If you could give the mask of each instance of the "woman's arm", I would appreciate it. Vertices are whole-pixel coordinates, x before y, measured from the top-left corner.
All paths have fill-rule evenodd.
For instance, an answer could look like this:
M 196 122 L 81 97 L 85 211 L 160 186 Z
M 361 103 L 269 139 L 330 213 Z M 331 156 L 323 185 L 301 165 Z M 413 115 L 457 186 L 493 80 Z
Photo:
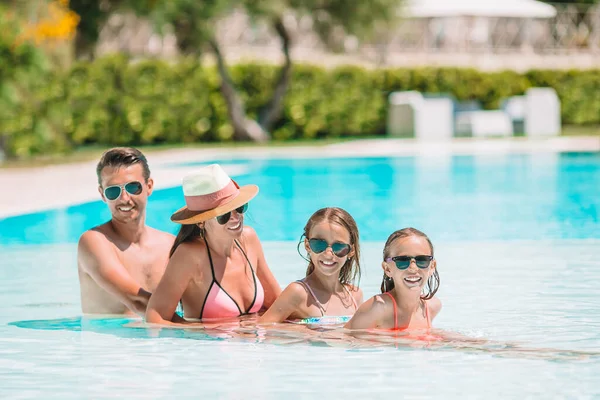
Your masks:
M 280 286 L 267 264 L 261 243 L 256 233 L 253 228 L 246 226 L 244 229 L 244 233 L 248 241 L 248 244 L 252 246 L 253 250 L 256 251 L 257 257 L 257 262 L 256 271 L 258 279 L 259 279 L 264 290 L 264 297 L 263 308 L 268 308 L 272 306 L 277 298 L 281 295 L 282 291 Z
M 385 315 L 385 304 L 383 300 L 380 296 L 374 296 L 362 304 L 350 320 L 346 324 L 344 327 L 348 329 L 370 329 L 379 327 Z
M 283 322 L 291 315 L 298 310 L 303 301 L 305 302 L 307 297 L 305 289 L 299 283 L 292 283 L 286 287 L 286 288 L 265 313 L 258 320 L 259 323 L 270 323 Z
M 158 286 L 149 301 L 146 312 L 145 318 L 148 323 L 175 325 L 185 324 L 184 318 L 174 318 L 177 305 L 186 289 L 192 277 L 193 272 L 196 267 L 195 263 L 198 257 L 194 257 L 194 251 L 197 252 L 198 248 L 189 243 L 182 243 L 170 259 L 165 272 Z

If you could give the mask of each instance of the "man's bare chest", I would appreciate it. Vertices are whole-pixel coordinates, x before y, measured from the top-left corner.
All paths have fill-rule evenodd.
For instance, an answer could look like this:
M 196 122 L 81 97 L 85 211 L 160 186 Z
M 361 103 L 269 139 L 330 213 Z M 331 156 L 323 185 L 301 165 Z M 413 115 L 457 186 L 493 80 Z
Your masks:
M 129 248 L 120 252 L 119 257 L 124 267 L 135 280 L 146 289 L 151 291 L 155 289 L 163 274 L 168 260 L 168 254 L 162 254 L 155 249 L 143 248 Z

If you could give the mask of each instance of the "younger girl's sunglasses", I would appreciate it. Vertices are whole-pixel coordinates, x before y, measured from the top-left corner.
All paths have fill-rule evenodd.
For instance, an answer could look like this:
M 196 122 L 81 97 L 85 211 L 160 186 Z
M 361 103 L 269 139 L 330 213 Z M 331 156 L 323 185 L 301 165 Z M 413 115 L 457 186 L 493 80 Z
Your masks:
M 426 269 L 430 266 L 432 259 L 433 261 L 433 256 L 427 255 L 418 255 L 413 257 L 409 256 L 398 256 L 384 259 L 387 262 L 393 261 L 398 269 L 403 270 L 408 269 L 412 260 L 414 260 L 418 268 L 422 269 Z

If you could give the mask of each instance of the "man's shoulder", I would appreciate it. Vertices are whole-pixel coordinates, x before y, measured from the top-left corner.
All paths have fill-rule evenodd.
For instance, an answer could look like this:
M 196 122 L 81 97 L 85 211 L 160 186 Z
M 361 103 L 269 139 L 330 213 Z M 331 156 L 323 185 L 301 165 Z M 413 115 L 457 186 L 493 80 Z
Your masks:
M 175 235 L 165 231 L 150 227 L 147 227 L 149 232 L 155 237 L 158 238 L 165 240 L 171 240 L 171 241 L 175 239 Z
M 111 230 L 108 222 L 89 229 L 82 234 L 79 239 L 79 246 L 81 247 L 82 245 L 86 246 L 95 243 L 101 242 L 108 243 L 111 241 L 110 238 Z
M 106 224 L 103 224 L 85 231 L 80 237 L 77 250 L 78 265 L 86 270 L 91 267 L 98 264 L 100 260 L 104 260 L 108 257 L 113 257 L 116 246 L 113 239 L 111 238 L 110 231 Z
M 160 230 L 154 228 L 148 227 L 148 231 L 152 240 L 152 242 L 158 245 L 164 245 L 169 247 L 173 245 L 175 238 L 173 234 Z

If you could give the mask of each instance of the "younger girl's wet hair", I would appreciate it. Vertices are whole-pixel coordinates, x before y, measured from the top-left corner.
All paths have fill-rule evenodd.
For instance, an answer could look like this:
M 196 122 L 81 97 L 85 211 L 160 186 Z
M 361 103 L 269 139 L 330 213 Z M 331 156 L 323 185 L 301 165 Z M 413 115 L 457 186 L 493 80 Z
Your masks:
M 359 234 L 357 225 L 353 217 L 346 211 L 337 207 L 327 207 L 318 210 L 312 215 L 306 224 L 302 235 L 298 244 L 298 252 L 304 257 L 299 250 L 305 239 L 311 239 L 310 234 L 313 227 L 317 224 L 325 221 L 339 225 L 343 227 L 349 232 L 350 238 L 350 244 L 353 250 L 353 256 L 348 258 L 342 267 L 339 274 L 339 282 L 343 284 L 352 284 L 356 286 L 354 283 L 356 281 L 360 282 L 361 271 L 360 268 L 360 257 Z M 314 271 L 314 265 L 310 257 L 306 260 L 310 263 L 307 268 L 306 275 L 307 276 Z
M 389 258 L 392 255 L 388 253 L 392 244 L 395 240 L 412 236 L 422 237 L 427 240 L 431 252 L 431 256 L 434 256 L 434 249 L 431 241 L 426 234 L 414 228 L 409 227 L 393 232 L 388 238 L 385 244 L 383 252 L 383 259 Z M 437 267 L 429 278 L 425 286 L 425 293 L 421 295 L 421 299 L 428 300 L 432 298 L 439 288 L 440 280 Z M 388 292 L 394 288 L 394 281 L 384 273 L 381 288 L 382 293 Z

